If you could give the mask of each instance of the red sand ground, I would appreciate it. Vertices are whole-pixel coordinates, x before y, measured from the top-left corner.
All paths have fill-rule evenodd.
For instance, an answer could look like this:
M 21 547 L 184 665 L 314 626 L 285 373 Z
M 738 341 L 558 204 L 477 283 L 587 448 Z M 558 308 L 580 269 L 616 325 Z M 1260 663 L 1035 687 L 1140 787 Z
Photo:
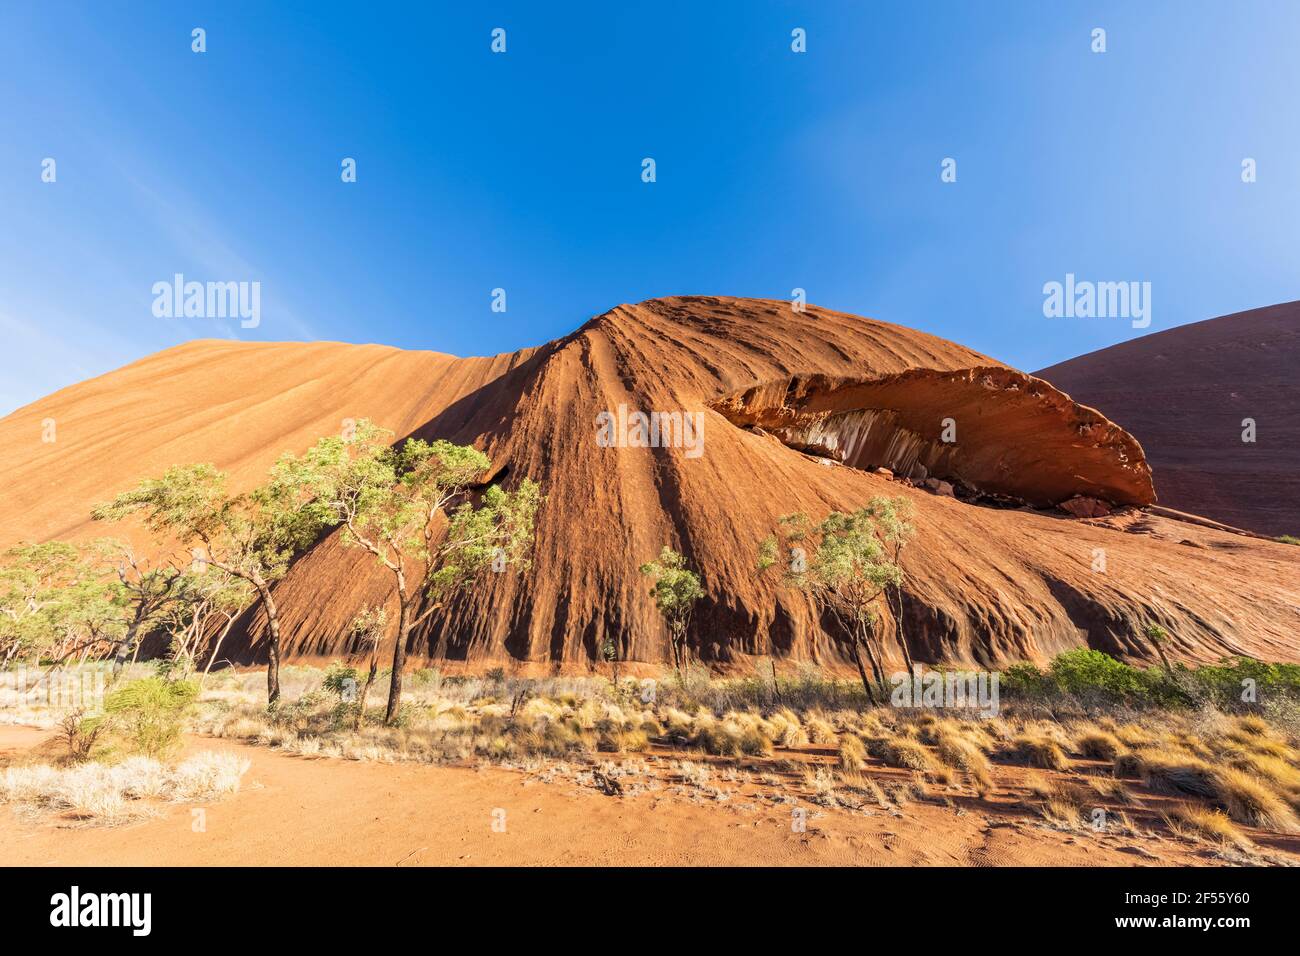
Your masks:
M 170 806 L 158 819 L 114 829 L 60 828 L 50 822 L 33 823 L 0 806 L 0 859 L 7 865 L 377 865 L 382 866 L 477 865 L 762 865 L 973 866 L 1213 865 L 1223 862 L 1210 848 L 1173 838 L 1063 832 L 1044 827 L 1032 811 L 1018 807 L 1018 768 L 997 768 L 998 790 L 991 804 L 957 796 L 953 806 L 913 802 L 898 816 L 820 809 L 810 804 L 806 833 L 792 832 L 790 809 L 739 796 L 724 804 L 700 803 L 667 792 L 613 798 L 567 783 L 544 783 L 516 771 L 380 764 L 297 757 L 223 740 L 194 739 L 190 748 L 236 751 L 253 762 L 239 795 L 206 807 L 206 833 L 192 832 L 190 806 Z M 0 765 L 49 740 L 50 732 L 22 727 L 1 727 Z M 1300 838 L 1252 833 L 1265 850 L 1300 862 Z M 492 832 L 493 810 L 506 810 L 506 833 Z M 885 782 L 892 772 L 871 770 L 873 778 Z

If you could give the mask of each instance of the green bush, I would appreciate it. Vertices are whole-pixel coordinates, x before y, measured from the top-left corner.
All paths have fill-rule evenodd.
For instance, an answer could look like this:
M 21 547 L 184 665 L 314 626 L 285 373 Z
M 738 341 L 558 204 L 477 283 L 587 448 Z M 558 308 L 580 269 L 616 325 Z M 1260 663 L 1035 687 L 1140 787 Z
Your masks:
M 422 668 L 414 671 L 410 676 L 411 684 L 414 687 L 422 687 L 438 683 L 441 674 L 437 668 Z
M 342 701 L 347 694 L 358 695 L 363 683 L 363 679 L 357 669 L 346 665 L 339 661 L 332 661 L 327 670 L 321 687 L 332 693 Z
M 198 684 L 189 680 L 169 681 L 157 675 L 132 682 L 109 695 L 105 702 L 105 712 L 112 716 L 114 725 L 135 752 L 159 760 L 179 746 L 186 713 L 198 695 Z
M 1056 690 L 1056 685 L 1049 675 L 1043 673 L 1033 664 L 1026 661 L 1008 666 L 1001 674 L 1000 687 L 1014 696 L 1035 699 L 1044 697 Z
M 1101 691 L 1120 698 L 1144 696 L 1149 689 L 1149 684 L 1143 680 L 1142 671 L 1125 664 L 1100 651 L 1089 649 L 1077 649 L 1064 652 L 1054 659 L 1050 667 L 1051 676 L 1062 691 L 1078 696 L 1093 691 Z
M 1090 649 L 1075 649 L 1058 655 L 1045 672 L 1029 662 L 1012 664 L 1001 672 L 1000 687 L 1007 699 L 1042 703 L 1067 702 L 1106 706 L 1119 704 L 1134 707 L 1182 707 L 1210 704 L 1234 711 L 1251 702 L 1241 700 L 1247 680 L 1253 681 L 1257 699 L 1300 701 L 1300 665 L 1264 663 L 1250 658 L 1229 658 L 1217 664 L 1192 669 L 1180 664 L 1172 665 L 1172 675 L 1161 668 L 1141 669 L 1119 661 L 1102 652 Z

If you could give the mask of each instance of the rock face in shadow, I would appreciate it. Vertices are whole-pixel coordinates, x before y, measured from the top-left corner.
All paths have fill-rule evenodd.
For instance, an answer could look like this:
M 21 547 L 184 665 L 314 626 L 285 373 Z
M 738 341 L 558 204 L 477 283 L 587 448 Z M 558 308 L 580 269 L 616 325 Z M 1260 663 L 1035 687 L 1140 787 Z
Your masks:
M 907 579 L 898 616 L 913 656 L 922 661 L 981 664 L 1043 658 L 1082 644 L 1145 660 L 1153 653 L 1138 636 L 1144 623 L 1159 622 L 1172 634 L 1171 656 L 1200 662 L 1239 652 L 1274 660 L 1300 660 L 1300 549 L 1145 512 L 1153 493 L 1141 447 L 1123 429 L 1044 383 L 954 343 L 898 326 L 813 307 L 799 314 L 784 301 L 682 296 L 619 306 L 550 344 L 488 359 L 339 344 L 190 343 L 51 396 L 0 421 L 0 475 L 9 487 L 0 511 L 0 546 L 18 539 L 102 535 L 86 518 L 93 504 L 178 461 L 213 461 L 246 488 L 284 451 L 300 451 L 350 418 L 369 417 L 396 432 L 476 444 L 507 488 L 525 475 L 540 481 L 544 494 L 533 566 L 525 575 L 488 575 L 477 590 L 431 618 L 413 638 L 412 661 L 525 662 L 536 668 L 587 669 L 608 636 L 626 660 L 659 665 L 671 656 L 640 565 L 667 544 L 687 555 L 706 585 L 690 632 L 694 652 L 705 661 L 744 668 L 755 654 L 840 665 L 843 659 L 831 623 L 807 597 L 756 571 L 758 545 L 784 513 L 854 509 L 877 495 L 904 496 L 914 503 L 917 535 L 902 556 Z M 389 579 L 374 561 L 330 534 L 297 562 L 277 589 L 288 658 L 346 655 L 348 623 L 360 604 L 385 598 Z M 860 467 L 910 463 L 989 491 L 1048 505 L 1081 496 L 1120 506 L 1103 517 L 1076 519 L 1062 511 L 981 507 Z M 262 660 L 264 621 L 249 613 L 222 648 L 239 661 Z M 639 447 L 636 414 L 655 415 L 662 447 Z M 39 444 L 40 421 L 58 418 L 58 443 Z M 949 416 L 956 422 L 956 443 L 943 442 L 938 429 Z M 888 641 L 890 664 L 902 663 L 902 648 Z
M 869 378 L 833 379 L 820 375 L 769 382 L 718 401 L 711 406 L 736 425 L 761 427 L 792 447 L 818 453 L 860 469 L 887 468 L 895 474 L 960 482 L 971 488 L 1050 507 L 1082 494 L 1120 504 L 1146 505 L 1154 501 L 1155 493 L 1141 447 L 1130 435 L 1094 410 L 1077 404 L 1047 383 L 1006 367 L 980 366 L 956 371 L 921 369 Z
M 1148 335 L 1055 365 L 1036 373 L 1077 400 L 1095 407 L 1136 436 L 1145 448 L 1162 504 L 1269 535 L 1300 535 L 1300 301 L 1212 319 Z M 1255 421 L 1254 442 L 1243 441 L 1247 418 Z

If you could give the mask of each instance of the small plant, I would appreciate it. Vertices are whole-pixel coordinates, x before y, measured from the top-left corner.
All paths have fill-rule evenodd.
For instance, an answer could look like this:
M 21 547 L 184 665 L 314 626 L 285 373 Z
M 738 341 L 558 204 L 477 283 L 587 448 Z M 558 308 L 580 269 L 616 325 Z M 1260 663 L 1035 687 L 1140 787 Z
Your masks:
M 164 757 L 179 745 L 183 728 L 183 718 L 198 694 L 197 685 L 190 681 L 168 681 L 156 675 L 130 683 L 109 695 L 105 702 L 105 709 L 134 752 L 155 759 Z
M 98 739 L 108 727 L 108 723 L 101 717 L 86 717 L 84 710 L 79 709 L 65 716 L 60 725 L 60 737 L 68 748 L 69 756 L 72 761 L 80 763 L 88 759 Z
M 699 576 L 689 569 L 686 558 L 665 545 L 661 550 L 658 560 L 641 565 L 640 572 L 654 580 L 652 595 L 659 610 L 667 624 L 676 670 L 680 676 L 689 661 L 689 647 L 686 637 L 693 606 L 704 594 Z
M 1144 629 L 1143 634 L 1153 645 L 1170 680 L 1174 680 L 1174 674 L 1164 648 L 1169 639 L 1169 634 L 1161 625 L 1152 623 L 1147 625 Z
M 1015 738 L 1005 752 L 1009 758 L 1032 767 L 1061 771 L 1068 769 L 1068 761 L 1060 745 L 1049 737 L 1035 734 L 1025 734 Z
M 607 637 L 601 645 L 600 652 L 602 659 L 610 663 L 611 667 L 611 678 L 613 686 L 617 691 L 619 678 L 618 671 L 618 652 L 616 643 L 612 637 Z
M 333 694 L 341 700 L 355 698 L 360 676 L 357 670 L 338 661 L 333 661 L 327 669 L 322 685 L 325 690 Z

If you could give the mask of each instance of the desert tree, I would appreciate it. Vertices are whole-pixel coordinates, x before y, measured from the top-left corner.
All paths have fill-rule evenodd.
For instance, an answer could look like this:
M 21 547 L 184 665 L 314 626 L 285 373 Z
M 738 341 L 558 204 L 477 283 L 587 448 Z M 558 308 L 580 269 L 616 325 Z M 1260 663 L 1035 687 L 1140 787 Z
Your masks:
M 187 677 L 198 670 L 200 658 L 205 648 L 211 646 L 199 682 L 201 686 L 219 655 L 221 646 L 241 613 L 252 602 L 255 592 L 248 581 L 201 561 L 196 561 L 193 568 L 180 577 L 175 600 L 168 605 L 162 623 L 170 636 L 168 655 L 172 676 Z
M 897 560 L 898 550 L 913 531 L 906 518 L 905 504 L 888 498 L 873 498 L 866 507 L 850 513 L 832 512 L 816 525 L 802 512 L 784 516 L 779 521 L 784 541 L 794 555 L 784 575 L 787 583 L 805 590 L 833 614 L 845 636 L 869 703 L 877 703 L 876 689 L 886 687 L 882 650 L 878 640 L 878 603 L 891 587 L 900 588 L 904 575 Z M 777 536 L 771 536 L 760 545 L 759 567 L 763 571 L 775 564 L 778 551 Z M 864 653 L 872 671 L 870 677 L 863 662 Z
M 116 580 L 115 592 L 123 619 L 123 635 L 114 655 L 115 667 L 120 668 L 128 658 L 137 652 L 141 641 L 163 623 L 173 605 L 183 599 L 184 571 L 174 563 L 154 561 L 138 554 L 129 543 L 114 538 L 100 538 L 91 543 L 89 550 L 92 560 Z
M 79 587 L 85 576 L 85 565 L 77 548 L 65 542 L 54 541 L 42 543 L 21 543 L 6 550 L 0 557 L 0 655 L 0 666 L 6 667 L 16 658 L 29 653 L 39 657 L 55 648 L 66 635 L 69 615 L 73 612 L 69 594 Z
M 364 717 L 370 692 L 377 676 L 379 655 L 379 644 L 388 625 L 388 613 L 386 607 L 365 605 L 354 617 L 349 629 L 358 646 L 367 652 L 368 660 L 367 674 L 358 700 L 354 728 L 360 730 Z
M 268 635 L 268 705 L 275 705 L 279 700 L 280 616 L 271 586 L 285 574 L 292 559 L 314 542 L 330 521 L 330 513 L 298 482 L 299 464 L 292 455 L 285 455 L 275 464 L 266 482 L 249 492 L 235 496 L 227 491 L 227 476 L 210 464 L 178 465 L 97 507 L 91 515 L 97 520 L 120 520 L 135 515 L 141 516 L 147 528 L 162 539 L 171 539 L 198 551 L 199 561 L 247 582 L 266 614 Z
M 699 576 L 691 570 L 685 557 L 665 544 L 656 560 L 640 565 L 639 572 L 653 580 L 651 594 L 668 630 L 675 668 L 681 676 L 689 660 L 689 647 L 687 637 L 691 615 L 695 604 L 704 594 Z
M 487 569 L 527 568 L 532 545 L 535 514 L 540 501 L 538 485 L 525 477 L 511 493 L 496 484 L 476 493 L 491 462 L 481 451 L 440 439 L 432 442 L 411 438 L 392 445 L 392 433 L 363 418 L 345 436 L 322 438 L 297 465 L 298 480 L 331 508 L 333 519 L 343 525 L 343 542 L 367 550 L 391 574 L 399 608 L 385 723 L 396 721 L 400 705 L 406 649 L 412 631 L 464 590 L 475 585 Z

